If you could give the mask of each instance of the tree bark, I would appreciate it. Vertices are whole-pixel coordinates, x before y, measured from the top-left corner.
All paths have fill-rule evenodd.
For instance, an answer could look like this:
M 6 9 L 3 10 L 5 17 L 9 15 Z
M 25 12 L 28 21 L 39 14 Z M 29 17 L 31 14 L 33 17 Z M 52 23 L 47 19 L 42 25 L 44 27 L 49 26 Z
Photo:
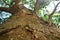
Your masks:
M 12 10 L 9 9 L 7 9 L 7 12 L 9 10 L 16 14 L 12 16 L 11 19 L 8 19 L 7 21 L 0 25 L 0 40 L 60 40 L 60 29 L 56 28 L 56 26 L 54 25 L 50 27 L 49 27 L 49 24 L 45 22 L 42 19 L 39 20 L 38 19 L 37 17 L 36 14 L 28 15 L 28 14 L 32 13 L 32 11 L 29 10 L 30 10 L 24 7 L 23 9 L 21 5 L 20 8 L 19 7 L 17 8 L 16 7 L 11 8 Z M 34 11 L 33 13 L 35 13 Z M 13 9 L 15 9 L 13 10 Z M 16 10 L 16 9 L 18 9 Z M 2 10 L 2 9 L 1 9 Z M 4 10 L 5 10 L 5 9 Z M 18 10 L 18 11 L 17 10 Z M 15 12 L 16 11 L 16 12 Z

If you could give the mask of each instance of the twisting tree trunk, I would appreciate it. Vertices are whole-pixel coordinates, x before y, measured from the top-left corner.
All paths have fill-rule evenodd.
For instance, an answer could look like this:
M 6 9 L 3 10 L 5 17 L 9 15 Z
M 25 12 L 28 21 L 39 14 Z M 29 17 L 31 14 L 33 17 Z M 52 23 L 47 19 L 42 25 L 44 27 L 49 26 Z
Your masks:
M 30 14 L 32 12 L 26 8 L 24 8 L 22 9 L 22 6 L 20 5 L 20 10 L 19 10 L 19 6 L 16 5 L 17 6 L 16 8 L 15 7 L 12 7 L 12 10 L 11 9 L 9 9 L 11 12 L 15 13 L 16 9 L 18 10 L 16 13 L 16 15 L 13 16 L 13 15 L 11 19 L 8 20 L 4 23 L 2 25 L 0 25 L 0 40 L 60 40 L 60 29 L 57 29 L 57 28 L 52 26 L 52 27 L 50 27 L 48 26 L 49 24 L 47 25 L 44 23 L 44 21 L 40 19 L 39 21 L 36 15 L 27 15 L 28 12 Z M 34 14 L 35 12 L 33 12 Z M 17 0 L 16 0 L 17 1 Z M 18 2 L 17 3 L 18 3 Z M 23 7 L 24 7 L 24 6 Z M 15 8 L 15 9 L 14 8 Z M 2 10 L 2 9 L 1 9 Z M 14 9 L 14 10 L 13 9 Z M 44 24 L 43 23 L 44 23 Z

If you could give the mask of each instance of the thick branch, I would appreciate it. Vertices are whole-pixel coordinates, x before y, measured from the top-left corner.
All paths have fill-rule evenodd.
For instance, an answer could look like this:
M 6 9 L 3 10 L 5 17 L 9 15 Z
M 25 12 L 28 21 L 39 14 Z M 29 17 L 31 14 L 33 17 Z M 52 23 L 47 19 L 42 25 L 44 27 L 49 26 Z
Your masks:
M 15 4 L 11 7 L 10 8 L 0 7 L 0 11 L 5 11 L 13 13 L 13 14 L 18 12 L 20 9 L 19 7 L 22 5 L 18 4 L 23 0 L 14 0 L 15 2 Z
M 0 7 L 0 11 L 5 11 L 10 12 L 9 9 L 11 8 Z
M 0 7 L 0 11 L 4 11 L 8 12 L 13 13 L 13 14 L 18 12 L 20 9 L 18 5 L 12 5 L 14 6 L 10 8 Z

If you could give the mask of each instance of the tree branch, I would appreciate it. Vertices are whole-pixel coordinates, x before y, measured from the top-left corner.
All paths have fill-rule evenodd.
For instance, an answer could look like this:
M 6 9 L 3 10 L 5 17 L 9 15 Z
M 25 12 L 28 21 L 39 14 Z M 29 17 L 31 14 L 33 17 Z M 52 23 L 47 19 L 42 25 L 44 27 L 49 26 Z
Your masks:
M 14 14 L 15 13 L 16 13 L 21 9 L 18 7 L 22 6 L 18 3 L 22 2 L 22 0 L 14 0 L 15 2 L 15 4 L 11 7 L 10 8 L 0 7 L 0 11 L 6 11 Z M 5 2 L 5 1 L 4 0 L 4 2 Z
M 49 16 L 49 20 L 52 15 L 53 17 L 54 12 L 55 14 L 56 9 L 60 3 L 60 2 L 58 2 L 53 11 Z
M 51 14 L 50 13 L 48 21 L 50 26 L 52 25 L 52 17 L 56 10 L 56 9 L 60 3 L 60 2 L 58 2 Z

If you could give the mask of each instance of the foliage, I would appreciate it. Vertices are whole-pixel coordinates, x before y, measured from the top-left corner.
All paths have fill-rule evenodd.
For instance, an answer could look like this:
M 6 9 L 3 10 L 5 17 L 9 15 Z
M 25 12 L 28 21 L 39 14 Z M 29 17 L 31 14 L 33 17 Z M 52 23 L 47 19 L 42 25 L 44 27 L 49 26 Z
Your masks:
M 0 7 L 7 7 L 7 8 L 11 7 L 15 4 L 14 0 L 0 0 Z
M 34 10 L 34 7 L 36 6 L 34 6 L 36 2 L 36 0 L 23 0 L 23 5 L 27 8 L 33 10 Z
M 46 21 L 48 21 L 49 15 L 50 14 L 48 10 L 44 8 L 41 10 L 40 8 L 38 15 L 44 19 Z M 57 12 L 53 15 L 52 20 L 52 21 L 59 29 L 60 25 L 60 13 L 58 12 Z
M 4 11 L 0 11 L 0 24 L 1 24 L 5 21 L 12 16 L 12 14 L 8 12 Z M 2 7 L 9 8 L 13 6 L 14 2 L 13 0 L 0 0 L 0 7 Z
M 54 14 L 52 18 L 53 20 L 52 19 L 53 23 L 55 23 L 58 27 L 59 29 L 60 25 L 60 14 L 56 13 L 58 14 Z

